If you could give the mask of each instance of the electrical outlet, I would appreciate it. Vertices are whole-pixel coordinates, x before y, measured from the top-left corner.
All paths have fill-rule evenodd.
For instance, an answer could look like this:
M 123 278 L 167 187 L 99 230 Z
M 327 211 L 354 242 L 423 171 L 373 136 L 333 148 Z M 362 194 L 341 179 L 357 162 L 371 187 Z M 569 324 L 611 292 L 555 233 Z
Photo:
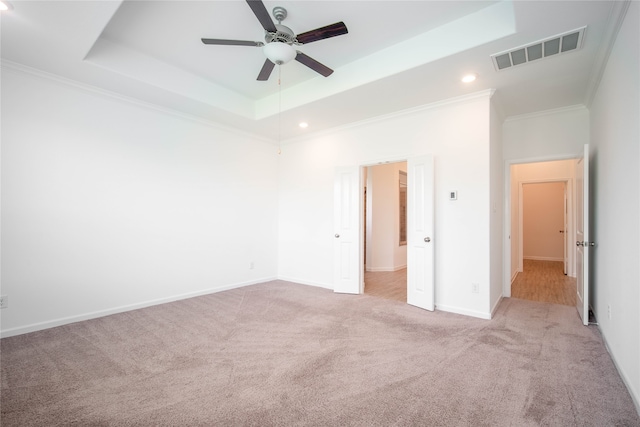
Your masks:
M 7 308 L 8 304 L 8 296 L 4 295 L 2 296 L 0 296 L 0 309 Z
M 609 304 L 607 307 L 607 315 L 609 320 L 611 320 L 611 307 Z
M 254 265 L 254 261 L 251 261 L 249 265 L 249 269 L 252 269 L 250 270 L 254 269 L 255 263 Z
M 474 293 L 479 293 L 479 284 L 477 283 L 472 283 L 472 287 L 471 292 Z

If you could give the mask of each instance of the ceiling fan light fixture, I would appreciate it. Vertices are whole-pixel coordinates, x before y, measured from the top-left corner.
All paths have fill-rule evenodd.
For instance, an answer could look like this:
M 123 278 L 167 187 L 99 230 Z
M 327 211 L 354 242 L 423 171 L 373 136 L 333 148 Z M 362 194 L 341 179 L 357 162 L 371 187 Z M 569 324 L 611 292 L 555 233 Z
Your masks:
M 297 53 L 295 49 L 291 45 L 281 42 L 272 42 L 267 44 L 263 47 L 263 51 L 265 55 L 269 60 L 275 64 L 280 65 L 285 64 L 295 58 Z

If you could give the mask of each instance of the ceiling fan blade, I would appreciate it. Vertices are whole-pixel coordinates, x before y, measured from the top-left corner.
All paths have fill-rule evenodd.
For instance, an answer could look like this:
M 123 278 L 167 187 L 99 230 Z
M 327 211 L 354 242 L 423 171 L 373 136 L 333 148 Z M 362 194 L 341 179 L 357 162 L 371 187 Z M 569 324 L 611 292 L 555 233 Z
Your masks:
M 222 39 L 214 39 L 202 38 L 202 43 L 210 45 L 231 45 L 246 46 L 250 46 L 259 47 L 264 45 L 264 43 L 255 41 L 232 40 Z
M 301 52 L 297 52 L 296 61 L 297 61 L 303 64 L 322 75 L 325 77 L 327 77 L 333 73 L 333 70 L 329 68 L 312 58 L 306 55 Z
M 299 43 L 304 44 L 337 36 L 343 35 L 349 33 L 346 26 L 343 21 L 333 24 L 313 30 L 299 34 L 296 38 Z
M 265 30 L 269 32 L 276 32 L 277 30 L 266 8 L 261 0 L 246 0 L 249 6 Z
M 272 71 L 275 66 L 275 64 L 268 59 L 266 59 L 260 72 L 257 79 L 259 81 L 264 81 L 268 80 Z

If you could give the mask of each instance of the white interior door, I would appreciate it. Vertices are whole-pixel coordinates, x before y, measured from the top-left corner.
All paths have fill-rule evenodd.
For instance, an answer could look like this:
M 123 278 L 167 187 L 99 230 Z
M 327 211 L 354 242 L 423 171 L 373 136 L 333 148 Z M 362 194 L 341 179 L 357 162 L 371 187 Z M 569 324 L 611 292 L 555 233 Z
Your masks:
M 361 285 L 360 238 L 361 220 L 360 215 L 361 198 L 360 185 L 361 171 L 359 166 L 337 168 L 335 172 L 334 189 L 334 292 L 358 294 L 362 292 Z
M 589 253 L 590 249 L 589 232 L 589 146 L 586 144 L 583 152 L 578 161 L 576 171 L 576 261 L 577 293 L 576 305 L 580 316 L 584 325 L 588 325 L 589 317 Z
M 563 271 L 566 276 L 568 273 L 568 243 L 567 234 L 568 230 L 567 217 L 568 211 L 567 186 L 567 182 L 565 182 L 564 185 L 563 211 L 563 228 L 562 232 L 563 242 Z
M 407 166 L 408 171 L 407 218 L 407 303 L 428 310 L 434 310 L 434 299 L 435 295 L 434 284 L 434 165 L 433 156 L 429 155 L 408 159 Z

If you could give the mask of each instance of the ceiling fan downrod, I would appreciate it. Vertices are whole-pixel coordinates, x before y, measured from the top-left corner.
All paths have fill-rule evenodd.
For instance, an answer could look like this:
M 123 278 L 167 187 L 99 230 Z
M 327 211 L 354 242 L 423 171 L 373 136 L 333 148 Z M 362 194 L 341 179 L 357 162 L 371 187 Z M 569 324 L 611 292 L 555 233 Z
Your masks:
M 278 24 L 282 24 L 281 23 L 287 16 L 287 10 L 283 7 L 279 6 L 275 6 L 277 7 L 274 7 L 272 12 L 274 17 L 278 22 Z

